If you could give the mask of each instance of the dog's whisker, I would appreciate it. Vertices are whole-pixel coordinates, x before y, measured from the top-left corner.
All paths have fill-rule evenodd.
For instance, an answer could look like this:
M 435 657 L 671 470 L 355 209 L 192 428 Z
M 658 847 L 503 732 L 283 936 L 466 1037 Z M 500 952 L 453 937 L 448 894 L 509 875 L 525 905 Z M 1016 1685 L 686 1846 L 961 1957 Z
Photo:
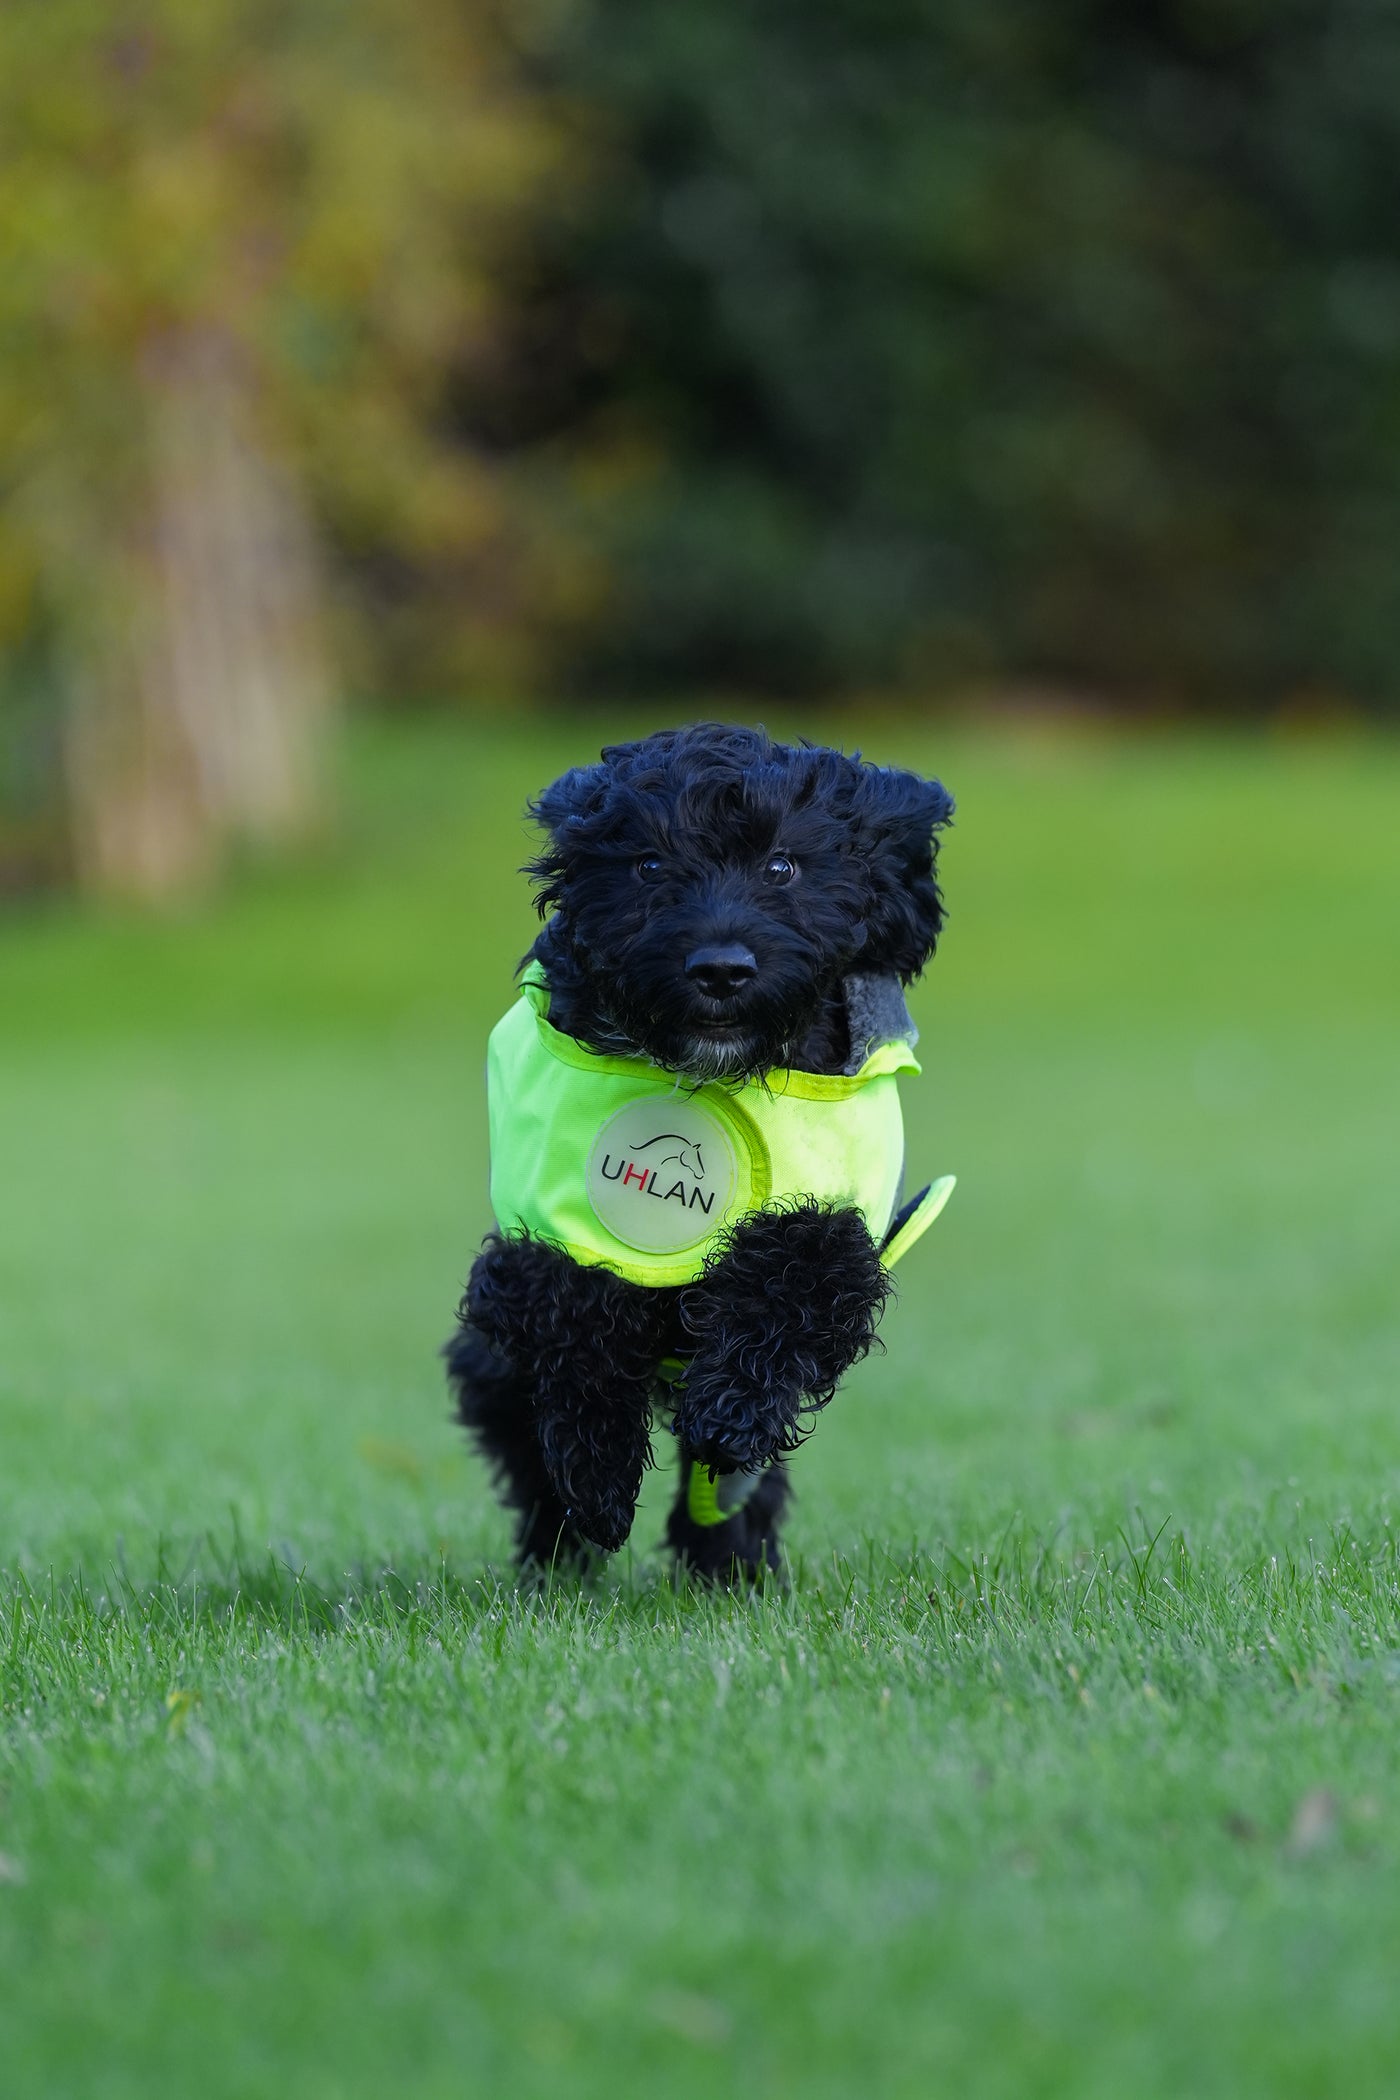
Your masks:
M 754 1058 L 758 1045 L 753 1037 L 738 1037 L 727 1040 L 695 1035 L 685 1046 L 681 1069 L 696 1076 L 710 1078 L 727 1077 L 746 1069 Z

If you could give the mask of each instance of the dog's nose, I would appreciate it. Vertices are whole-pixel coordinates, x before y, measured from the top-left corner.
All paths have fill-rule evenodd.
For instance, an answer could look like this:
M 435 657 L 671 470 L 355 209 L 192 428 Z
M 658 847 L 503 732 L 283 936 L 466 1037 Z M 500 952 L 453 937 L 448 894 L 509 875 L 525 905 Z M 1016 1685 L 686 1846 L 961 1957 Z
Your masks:
M 736 943 L 699 947 L 686 959 L 685 972 L 687 978 L 709 996 L 718 999 L 732 996 L 757 977 L 758 969 L 755 957 L 748 948 Z

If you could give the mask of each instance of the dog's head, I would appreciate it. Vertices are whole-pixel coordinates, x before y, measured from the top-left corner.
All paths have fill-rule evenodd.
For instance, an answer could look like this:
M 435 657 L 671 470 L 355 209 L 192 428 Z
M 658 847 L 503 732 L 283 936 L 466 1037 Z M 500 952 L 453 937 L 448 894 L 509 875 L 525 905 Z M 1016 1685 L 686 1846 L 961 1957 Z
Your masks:
M 775 744 L 761 731 L 706 724 L 605 748 L 599 763 L 567 772 L 531 806 L 548 842 L 527 870 L 538 882 L 540 915 L 553 914 L 537 949 L 585 1040 L 602 1049 L 625 1042 L 674 1070 L 698 1077 L 747 1076 L 785 1064 L 843 978 L 855 972 L 915 977 L 934 952 L 944 915 L 934 869 L 938 832 L 952 817 L 953 800 L 941 784 L 824 748 Z

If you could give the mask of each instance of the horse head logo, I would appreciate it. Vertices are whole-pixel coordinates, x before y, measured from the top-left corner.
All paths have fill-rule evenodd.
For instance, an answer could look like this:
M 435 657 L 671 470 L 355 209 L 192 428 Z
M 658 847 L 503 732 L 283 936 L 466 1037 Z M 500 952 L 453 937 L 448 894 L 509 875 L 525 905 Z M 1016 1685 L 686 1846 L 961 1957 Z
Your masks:
M 698 1182 L 706 1178 L 700 1142 L 689 1140 L 682 1133 L 669 1132 L 660 1134 L 633 1148 L 639 1154 L 664 1143 L 670 1149 L 658 1154 L 655 1164 L 659 1166 L 675 1161 Z

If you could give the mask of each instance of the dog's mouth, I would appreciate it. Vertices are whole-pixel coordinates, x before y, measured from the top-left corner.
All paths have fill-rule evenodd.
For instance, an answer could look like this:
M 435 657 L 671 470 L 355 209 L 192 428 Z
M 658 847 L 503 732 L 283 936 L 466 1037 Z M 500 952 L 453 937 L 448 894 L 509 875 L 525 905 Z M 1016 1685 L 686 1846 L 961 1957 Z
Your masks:
M 763 1068 L 768 1062 L 757 1037 L 736 1027 L 714 1028 L 692 1034 L 681 1047 L 679 1062 L 682 1070 L 697 1078 L 708 1079 L 745 1076 L 754 1070 Z
M 788 1062 L 802 1015 L 774 996 L 778 988 L 770 981 L 751 982 L 721 995 L 691 983 L 660 980 L 642 991 L 619 973 L 609 983 L 607 1005 L 599 1004 L 610 1022 L 606 1037 L 590 1038 L 600 1050 L 627 1045 L 670 1070 L 700 1081 L 719 1079 L 741 1081 Z
M 741 998 L 723 999 L 704 997 L 692 1000 L 687 1018 L 686 1035 L 692 1039 L 721 1045 L 745 1042 L 758 1043 L 764 1032 L 750 1002 Z
M 698 1033 L 722 1038 L 743 1033 L 753 1033 L 752 1021 L 737 1001 L 722 1002 L 708 1000 L 696 1003 L 693 1015 L 693 1025 Z
M 755 1011 L 752 999 L 717 1000 L 709 997 L 692 1000 L 683 1031 L 679 1060 L 685 1070 L 703 1078 L 741 1077 L 769 1068 L 781 1050 L 768 1016 Z

